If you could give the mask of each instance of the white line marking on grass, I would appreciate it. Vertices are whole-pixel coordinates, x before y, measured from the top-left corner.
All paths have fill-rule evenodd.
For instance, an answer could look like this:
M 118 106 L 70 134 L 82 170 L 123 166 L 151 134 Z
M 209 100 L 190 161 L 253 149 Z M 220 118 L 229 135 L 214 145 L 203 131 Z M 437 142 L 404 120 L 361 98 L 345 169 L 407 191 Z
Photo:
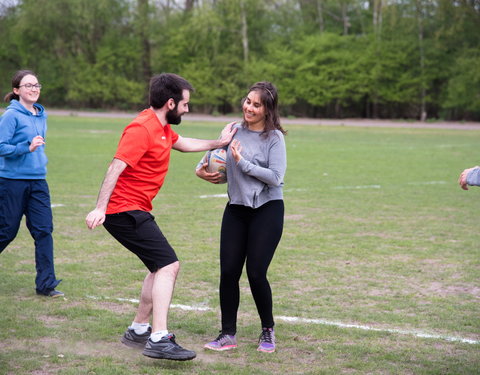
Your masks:
M 213 309 L 209 307 L 199 306 L 191 306 L 179 304 L 171 304 L 170 306 L 173 308 L 175 308 L 187 311 L 212 311 Z
M 62 204 L 51 204 L 51 208 L 59 207 L 63 207 L 66 205 Z
M 431 185 L 444 184 L 448 183 L 445 181 L 428 181 L 424 182 L 410 182 L 407 184 L 412 185 Z
M 220 194 L 206 195 L 202 195 L 198 197 L 202 199 L 209 198 L 228 198 L 228 194 L 224 193 L 226 194 Z
M 322 319 L 315 319 L 281 316 L 275 316 L 276 319 L 291 323 L 299 323 L 318 324 L 334 326 L 341 328 L 351 328 L 379 332 L 386 332 L 413 336 L 421 338 L 439 339 L 454 342 L 459 342 L 471 344 L 480 344 L 480 340 L 469 339 L 455 336 L 432 334 L 419 331 L 383 328 L 377 328 L 364 325 L 350 324 Z M 170 307 L 176 309 L 188 311 L 213 311 L 214 309 L 204 306 L 193 306 L 178 304 L 171 304 Z M 107 299 L 108 300 L 115 300 L 123 302 L 139 303 L 139 299 L 118 298 L 102 297 L 90 296 L 88 295 L 85 297 L 97 300 Z
M 170 307 L 186 311 L 211 311 L 212 309 L 208 307 L 202 306 L 191 306 L 179 304 L 171 304 Z M 88 295 L 85 297 L 97 300 L 107 299 L 108 300 L 114 300 L 122 302 L 138 303 L 141 302 L 137 299 L 119 298 L 102 297 L 90 296 Z
M 321 319 L 313 319 L 293 317 L 280 316 L 276 316 L 276 320 L 277 319 L 287 322 L 300 323 L 307 323 L 327 325 L 336 326 L 342 328 L 353 328 L 372 331 L 381 332 L 397 333 L 400 334 L 411 335 L 422 338 L 440 339 L 450 341 L 466 343 L 471 344 L 480 344 L 480 341 L 478 340 L 469 339 L 460 337 L 432 334 L 419 331 L 396 329 L 378 328 L 362 325 L 353 324 L 349 324 Z

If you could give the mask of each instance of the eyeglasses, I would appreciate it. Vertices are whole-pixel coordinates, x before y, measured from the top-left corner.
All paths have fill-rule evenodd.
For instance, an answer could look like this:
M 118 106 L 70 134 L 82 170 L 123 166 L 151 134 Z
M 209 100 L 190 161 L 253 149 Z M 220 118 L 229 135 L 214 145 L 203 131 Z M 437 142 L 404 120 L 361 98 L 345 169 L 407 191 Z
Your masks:
M 26 84 L 17 86 L 19 87 L 19 88 L 23 86 L 28 90 L 32 90 L 34 88 L 38 90 L 39 90 L 43 87 L 42 86 L 41 84 L 34 84 L 36 85 L 29 83 Z

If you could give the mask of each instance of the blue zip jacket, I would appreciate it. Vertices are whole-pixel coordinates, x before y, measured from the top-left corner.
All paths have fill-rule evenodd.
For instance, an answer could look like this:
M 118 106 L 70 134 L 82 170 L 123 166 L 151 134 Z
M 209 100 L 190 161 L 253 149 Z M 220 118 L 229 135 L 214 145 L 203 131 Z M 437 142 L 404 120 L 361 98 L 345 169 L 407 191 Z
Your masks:
M 47 128 L 47 116 L 43 106 L 37 103 L 34 104 L 37 110 L 37 114 L 35 115 L 25 108 L 18 100 L 12 99 L 4 114 L 0 118 L 0 177 L 12 179 L 45 179 L 46 177 L 48 160 L 45 151 L 45 146 L 43 145 L 37 148 L 34 152 L 30 152 L 29 147 L 31 142 L 34 137 L 40 135 L 45 139 Z

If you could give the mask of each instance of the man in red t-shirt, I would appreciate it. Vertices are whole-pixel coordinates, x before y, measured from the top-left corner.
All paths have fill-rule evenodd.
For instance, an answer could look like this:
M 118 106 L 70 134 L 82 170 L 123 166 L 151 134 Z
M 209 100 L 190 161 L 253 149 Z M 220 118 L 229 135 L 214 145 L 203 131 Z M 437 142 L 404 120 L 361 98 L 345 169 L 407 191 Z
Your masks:
M 170 124 L 179 124 L 183 114 L 188 112 L 190 93 L 193 89 L 189 82 L 175 74 L 165 73 L 153 77 L 150 82 L 149 103 L 151 107 L 143 111 L 125 128 L 113 160 L 108 169 L 99 193 L 96 208 L 87 215 L 86 224 L 90 230 L 103 224 L 107 231 L 125 247 L 139 257 L 149 271 L 143 282 L 139 306 L 136 315 L 121 340 L 126 346 L 143 348 L 143 354 L 153 358 L 177 360 L 189 360 L 195 358 L 195 352 L 183 348 L 175 342 L 175 336 L 167 330 L 167 318 L 176 278 L 179 270 L 179 262 L 173 249 L 165 238 L 150 212 L 152 208 L 152 201 L 162 186 L 168 169 L 171 149 L 186 152 L 204 151 L 225 146 L 230 142 L 235 132 L 230 123 L 223 130 L 219 140 L 204 140 L 182 137 L 170 128 Z M 152 327 L 149 323 L 152 316 Z

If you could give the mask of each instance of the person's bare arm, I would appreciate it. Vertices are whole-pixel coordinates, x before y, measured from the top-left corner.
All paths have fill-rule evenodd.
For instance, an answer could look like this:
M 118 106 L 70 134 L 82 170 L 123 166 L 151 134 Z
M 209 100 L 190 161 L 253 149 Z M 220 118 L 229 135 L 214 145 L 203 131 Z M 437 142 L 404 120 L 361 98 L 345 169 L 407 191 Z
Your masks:
M 97 200 L 96 208 L 89 213 L 86 218 L 86 224 L 89 229 L 93 229 L 98 226 L 102 224 L 105 220 L 105 214 L 110 197 L 115 187 L 117 182 L 120 175 L 128 165 L 125 162 L 119 159 L 114 158 L 108 169 L 101 187 Z
M 233 122 L 226 125 L 222 131 L 219 139 L 215 140 L 207 140 L 192 138 L 187 138 L 179 136 L 177 143 L 173 144 L 172 148 L 178 151 L 185 152 L 192 152 L 205 151 L 209 150 L 223 147 L 229 144 L 233 136 L 237 130 L 236 128 L 232 129 L 232 127 L 235 122 Z

